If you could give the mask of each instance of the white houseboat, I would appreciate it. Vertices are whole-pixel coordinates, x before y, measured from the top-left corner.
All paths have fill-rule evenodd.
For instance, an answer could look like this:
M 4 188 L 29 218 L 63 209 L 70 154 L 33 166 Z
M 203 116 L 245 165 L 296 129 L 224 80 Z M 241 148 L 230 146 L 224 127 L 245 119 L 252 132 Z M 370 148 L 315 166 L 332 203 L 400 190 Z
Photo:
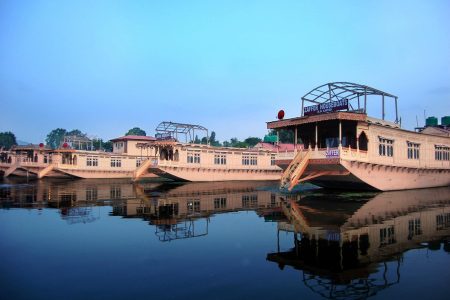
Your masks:
M 397 190 L 446 186 L 450 185 L 450 128 L 444 124 L 436 129 L 431 127 L 418 131 L 410 131 L 401 128 L 397 111 L 397 96 L 366 86 L 347 82 L 334 82 L 317 87 L 302 97 L 302 115 L 296 118 L 284 119 L 266 123 L 269 129 L 294 131 L 294 144 L 300 141 L 305 145 L 304 150 L 288 153 L 280 153 L 276 158 L 276 164 L 285 169 L 281 184 L 283 188 L 291 189 L 300 182 L 310 182 L 319 186 L 330 188 L 387 190 Z M 368 102 L 373 100 L 381 98 L 381 119 L 368 116 L 367 112 Z M 393 100 L 395 107 L 394 121 L 386 120 L 385 100 Z M 312 106 L 305 106 L 305 103 L 312 103 Z
M 125 136 L 111 140 L 113 144 L 113 152 L 94 151 L 90 140 L 67 137 L 59 149 L 54 150 L 46 148 L 43 144 L 17 147 L 4 155 L 0 165 L 0 169 L 5 177 L 12 175 L 41 178 L 46 177 L 103 178 L 130 178 L 134 180 L 161 177 L 168 179 L 180 181 L 224 181 L 247 180 L 279 180 L 283 171 L 275 163 L 275 151 L 261 147 L 251 149 L 241 148 L 215 147 L 208 144 L 193 144 L 188 142 L 194 140 L 196 131 L 205 131 L 208 138 L 207 129 L 202 126 L 169 122 L 162 122 L 156 129 L 157 133 L 156 138 L 145 136 Z M 186 142 L 179 142 L 178 137 L 184 134 L 186 138 Z
M 90 141 L 82 137 L 78 138 L 71 137 L 66 138 L 59 149 L 52 149 L 48 148 L 42 144 L 38 145 L 17 146 L 5 154 L 2 162 L 0 162 L 0 170 L 3 170 L 3 176 L 16 175 L 14 176 L 41 178 L 46 177 L 65 178 L 63 177 L 84 178 L 134 178 L 137 170 L 145 160 L 147 160 L 152 156 L 150 144 L 154 142 L 156 138 L 145 136 L 136 136 L 130 135 L 113 139 L 113 151 L 109 152 L 94 150 Z M 158 176 L 150 173 L 140 174 L 140 178 L 144 177 L 155 178 Z

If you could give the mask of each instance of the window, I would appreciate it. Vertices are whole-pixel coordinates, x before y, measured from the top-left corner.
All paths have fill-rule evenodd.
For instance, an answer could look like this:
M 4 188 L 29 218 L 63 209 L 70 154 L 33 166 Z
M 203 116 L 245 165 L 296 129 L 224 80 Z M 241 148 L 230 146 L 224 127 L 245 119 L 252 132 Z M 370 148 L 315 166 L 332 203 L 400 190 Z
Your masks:
M 275 164 L 275 155 L 271 155 L 271 165 L 274 166 Z
M 408 141 L 407 144 L 408 147 L 407 152 L 408 159 L 419 159 L 419 152 L 420 144 L 414 143 Z
M 140 166 L 142 163 L 142 158 L 136 158 L 136 167 L 140 167 Z
M 98 198 L 98 194 L 97 187 L 88 187 L 86 190 L 86 201 L 96 201 Z
M 111 167 L 121 167 L 121 159 L 119 158 L 111 158 Z
M 380 229 L 380 247 L 385 245 L 394 244 L 395 242 L 395 235 L 394 226 L 388 226 L 390 227 Z
M 242 198 L 242 207 L 245 208 L 252 208 L 257 207 L 258 203 L 258 199 L 257 195 L 243 195 Z
M 98 157 L 91 156 L 87 156 L 86 165 L 89 166 L 98 166 Z
M 214 201 L 214 209 L 221 209 L 226 208 L 226 200 L 228 199 L 224 198 L 215 198 Z
M 242 165 L 257 165 L 257 156 L 255 155 L 244 154 L 242 157 Z
M 113 199 L 120 199 L 121 197 L 121 187 L 119 186 L 111 186 L 110 189 L 110 198 Z
M 394 140 L 379 137 L 379 155 L 381 156 L 385 156 L 392 157 L 393 155 L 393 146 Z
M 421 220 L 418 218 L 419 219 L 409 220 L 408 229 L 409 235 L 408 233 L 408 237 L 409 241 L 414 236 L 420 235 L 422 234 L 421 225 Z
M 435 145 L 435 160 L 444 161 L 449 161 L 450 159 L 450 147 L 441 145 Z
M 437 215 L 436 218 L 436 230 L 442 230 L 450 227 L 450 213 L 446 213 L 446 214 Z
M 222 165 L 226 165 L 226 155 L 224 154 L 215 154 L 214 157 L 214 164 Z
M 200 153 L 188 152 L 187 155 L 187 163 L 194 163 L 199 164 L 200 162 Z
M 198 200 L 191 200 L 187 202 L 187 209 L 188 213 L 200 212 L 200 201 Z

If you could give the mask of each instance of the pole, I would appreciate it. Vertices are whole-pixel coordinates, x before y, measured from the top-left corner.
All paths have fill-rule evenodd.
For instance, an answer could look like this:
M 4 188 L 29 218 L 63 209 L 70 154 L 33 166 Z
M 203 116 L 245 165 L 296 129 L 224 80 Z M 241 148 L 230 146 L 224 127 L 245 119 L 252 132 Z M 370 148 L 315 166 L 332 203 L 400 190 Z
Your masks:
M 364 96 L 364 113 L 367 114 L 367 90 L 365 87 Z
M 316 121 L 315 126 L 315 148 L 317 151 L 318 147 L 318 125 Z
M 398 117 L 398 110 L 397 101 L 397 97 L 395 97 L 395 104 L 396 118 L 396 123 L 398 123 L 399 122 Z
M 384 121 L 385 117 L 385 104 L 384 93 L 382 96 L 382 118 Z

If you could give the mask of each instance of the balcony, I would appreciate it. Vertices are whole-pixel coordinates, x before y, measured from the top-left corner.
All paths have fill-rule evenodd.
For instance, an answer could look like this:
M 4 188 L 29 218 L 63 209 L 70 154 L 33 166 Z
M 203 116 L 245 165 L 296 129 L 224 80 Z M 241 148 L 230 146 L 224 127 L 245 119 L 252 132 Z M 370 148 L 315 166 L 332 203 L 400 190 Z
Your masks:
M 368 155 L 367 151 L 360 150 L 348 148 L 341 148 L 337 147 L 335 148 L 321 148 L 311 149 L 310 159 L 333 159 L 338 158 L 347 160 L 368 161 Z M 276 160 L 293 160 L 298 152 L 281 152 L 276 154 Z M 310 150 L 303 150 L 304 153 Z

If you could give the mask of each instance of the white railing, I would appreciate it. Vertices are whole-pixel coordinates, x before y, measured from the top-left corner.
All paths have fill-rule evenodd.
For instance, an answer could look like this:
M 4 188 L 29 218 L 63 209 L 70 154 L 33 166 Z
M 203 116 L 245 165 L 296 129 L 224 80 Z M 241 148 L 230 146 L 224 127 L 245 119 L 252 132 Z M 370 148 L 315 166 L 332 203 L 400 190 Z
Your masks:
M 353 149 L 346 147 L 340 147 L 342 148 L 336 147 L 338 148 L 325 148 L 311 149 L 310 159 L 333 159 L 340 158 L 352 160 L 367 161 L 368 157 L 367 151 Z M 292 160 L 295 156 L 295 152 L 281 152 L 276 154 L 276 160 Z M 303 150 L 304 154 L 309 150 Z

